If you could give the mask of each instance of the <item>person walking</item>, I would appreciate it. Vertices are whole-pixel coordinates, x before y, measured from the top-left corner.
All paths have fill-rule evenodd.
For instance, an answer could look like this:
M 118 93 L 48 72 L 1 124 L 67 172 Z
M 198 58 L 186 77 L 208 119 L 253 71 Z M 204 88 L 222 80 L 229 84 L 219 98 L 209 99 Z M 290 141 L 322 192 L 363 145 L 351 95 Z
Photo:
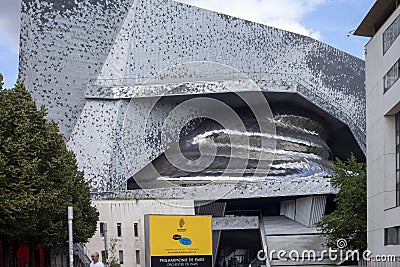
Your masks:
M 99 253 L 97 252 L 93 252 L 91 255 L 92 263 L 90 263 L 90 267 L 104 267 L 104 264 L 103 263 L 99 261 Z

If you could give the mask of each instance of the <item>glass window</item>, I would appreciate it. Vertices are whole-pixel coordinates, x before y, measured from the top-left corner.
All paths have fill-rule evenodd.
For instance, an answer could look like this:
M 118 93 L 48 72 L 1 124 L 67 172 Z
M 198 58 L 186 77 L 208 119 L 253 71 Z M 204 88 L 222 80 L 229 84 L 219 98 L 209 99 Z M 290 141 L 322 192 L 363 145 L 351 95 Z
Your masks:
M 385 246 L 389 244 L 389 241 L 388 230 L 386 227 L 384 230 L 384 244 Z
M 400 32 L 400 16 L 398 16 L 394 21 L 383 34 L 383 52 L 386 53 L 386 52 L 394 42 L 398 36 Z
M 397 244 L 399 244 L 400 246 L 400 226 L 396 227 L 397 229 Z
M 400 206 L 400 183 L 397 183 L 396 186 L 396 206 Z
M 395 176 L 396 182 L 396 189 L 395 187 L 396 193 L 396 206 L 400 206 L 400 112 L 395 115 L 395 122 L 396 128 L 395 126 L 396 136 L 396 178 Z
M 119 263 L 122 264 L 123 264 L 123 250 L 119 250 Z
M 104 230 L 105 226 L 104 228 L 105 224 L 104 223 L 100 223 L 100 236 L 104 237 Z
M 136 264 L 140 264 L 140 250 L 136 250 Z
M 106 264 L 106 257 L 107 259 L 106 255 L 105 250 L 102 250 L 101 253 L 101 262 L 104 264 Z
M 134 223 L 134 236 L 137 237 L 138 237 L 138 223 Z
M 399 235 L 400 231 L 400 227 L 391 227 L 389 228 L 385 228 L 385 234 L 384 245 L 400 245 L 400 240 Z
M 397 61 L 392 68 L 388 71 L 384 77 L 384 92 L 385 92 L 398 80 L 399 76 L 399 71 L 400 73 L 399 66 L 400 66 L 399 61 Z
M 121 227 L 122 229 L 121 223 L 117 223 L 117 236 L 120 237 L 122 236 L 122 230 Z

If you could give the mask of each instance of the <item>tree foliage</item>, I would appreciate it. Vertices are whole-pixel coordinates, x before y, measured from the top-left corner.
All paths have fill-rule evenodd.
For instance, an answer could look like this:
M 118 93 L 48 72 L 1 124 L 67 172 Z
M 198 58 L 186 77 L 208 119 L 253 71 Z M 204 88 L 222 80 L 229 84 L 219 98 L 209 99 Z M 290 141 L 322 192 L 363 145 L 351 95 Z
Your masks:
M 30 94 L 21 82 L 17 82 L 13 89 L 5 90 L 0 90 L 0 223 L 0 240 L 4 243 L 14 243 L 18 241 L 25 241 L 32 245 L 37 244 L 43 244 L 51 246 L 66 245 L 68 240 L 67 206 L 74 206 L 74 242 L 85 242 L 95 233 L 98 216 L 98 210 L 91 205 L 90 193 L 89 188 L 83 177 L 83 173 L 78 171 L 75 156 L 72 152 L 68 150 L 56 124 L 45 119 L 46 113 L 44 105 L 38 110 Z
M 335 174 L 331 181 L 334 187 L 339 188 L 339 191 L 334 200 L 337 205 L 337 209 L 328 215 L 324 215 L 322 219 L 316 226 L 320 228 L 327 238 L 326 245 L 333 248 L 337 248 L 337 241 L 344 238 L 347 242 L 347 249 L 364 251 L 367 246 L 367 236 L 366 232 L 367 226 L 367 197 L 366 174 L 366 167 L 364 163 L 358 163 L 354 155 L 350 155 L 350 157 L 344 162 L 336 158 L 334 168 Z

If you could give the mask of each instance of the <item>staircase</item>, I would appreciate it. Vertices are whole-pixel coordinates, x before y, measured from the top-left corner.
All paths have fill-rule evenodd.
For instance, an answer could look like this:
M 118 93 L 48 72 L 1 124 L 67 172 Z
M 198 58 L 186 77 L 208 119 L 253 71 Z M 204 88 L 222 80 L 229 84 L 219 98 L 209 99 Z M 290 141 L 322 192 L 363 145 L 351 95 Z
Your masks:
M 89 266 L 91 262 L 90 258 L 85 254 L 82 244 L 78 243 L 75 243 L 73 248 L 74 258 L 74 267 L 89 267 Z
M 269 258 L 271 266 L 331 266 L 336 265 L 337 262 L 330 259 L 326 253 L 324 254 L 321 252 L 325 249 L 323 246 L 325 239 L 314 227 L 307 227 L 299 223 L 284 216 L 264 216 L 263 220 L 265 231 L 266 243 L 268 250 L 268 256 L 273 255 Z M 284 255 L 278 255 L 278 251 L 285 251 Z

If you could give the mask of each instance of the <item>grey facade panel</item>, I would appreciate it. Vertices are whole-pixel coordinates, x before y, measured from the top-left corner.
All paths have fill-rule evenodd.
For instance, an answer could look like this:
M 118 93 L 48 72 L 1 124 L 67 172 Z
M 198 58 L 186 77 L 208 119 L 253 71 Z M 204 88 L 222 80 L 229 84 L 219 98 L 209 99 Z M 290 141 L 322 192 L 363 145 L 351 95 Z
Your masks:
M 23 0 L 21 9 L 20 56 L 19 63 L 19 78 L 25 81 L 26 86 L 31 92 L 37 104 L 46 106 L 49 113 L 49 118 L 57 122 L 63 135 L 68 139 L 72 130 L 75 126 L 86 101 L 84 96 L 87 85 L 90 79 L 96 78 L 110 50 L 121 25 L 123 18 L 129 7 L 129 1 L 76 1 L 72 0 L 54 1 Z

